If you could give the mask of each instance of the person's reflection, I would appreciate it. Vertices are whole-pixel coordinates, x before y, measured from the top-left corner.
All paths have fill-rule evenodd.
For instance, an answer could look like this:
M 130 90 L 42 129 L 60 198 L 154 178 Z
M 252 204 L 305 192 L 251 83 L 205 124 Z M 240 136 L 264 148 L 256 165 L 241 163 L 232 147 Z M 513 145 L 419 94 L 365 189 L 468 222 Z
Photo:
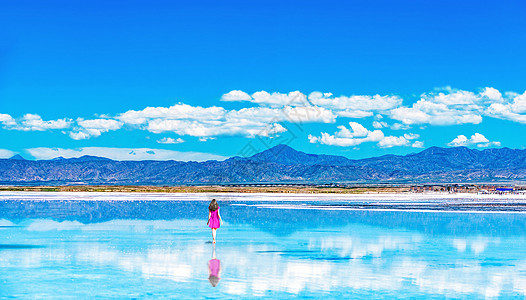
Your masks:
M 217 286 L 221 278 L 219 276 L 221 271 L 220 260 L 216 258 L 215 244 L 214 243 L 213 248 L 212 259 L 208 261 L 209 278 L 208 278 L 210 282 L 213 287 Z

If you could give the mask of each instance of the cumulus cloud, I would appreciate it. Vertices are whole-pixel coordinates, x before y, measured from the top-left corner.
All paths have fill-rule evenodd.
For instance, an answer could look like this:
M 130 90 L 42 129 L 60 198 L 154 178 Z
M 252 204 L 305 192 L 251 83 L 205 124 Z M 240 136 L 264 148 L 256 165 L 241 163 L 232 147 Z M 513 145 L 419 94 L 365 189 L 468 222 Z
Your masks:
M 348 147 L 349 146 L 355 146 L 367 142 L 377 142 L 378 147 L 387 148 L 398 146 L 410 146 L 410 141 L 420 138 L 418 134 L 407 134 L 398 137 L 394 136 L 385 136 L 381 130 L 377 130 L 371 131 L 367 129 L 362 125 L 356 122 L 349 122 L 349 128 L 342 126 L 336 127 L 340 130 L 333 135 L 323 132 L 318 136 L 309 135 L 308 138 L 310 143 L 318 143 L 328 145 Z M 415 146 L 420 146 L 423 144 L 417 143 Z
M 411 129 L 411 126 L 406 124 L 399 123 L 395 123 L 390 126 L 390 128 L 393 130 L 406 130 Z
M 395 108 L 402 104 L 402 98 L 396 96 L 366 95 L 340 96 L 335 98 L 331 93 L 312 92 L 307 99 L 314 104 L 323 107 L 336 110 L 353 111 L 386 111 Z
M 136 125 L 146 124 L 150 119 L 165 119 L 184 120 L 184 119 L 208 121 L 213 120 L 218 120 L 223 118 L 227 111 L 223 108 L 214 106 L 210 107 L 193 106 L 181 103 L 168 107 L 147 107 L 141 111 L 130 110 L 117 116 L 116 119 L 127 124 Z
M 280 106 L 289 106 L 293 105 L 306 106 L 310 105 L 308 104 L 306 95 L 298 91 L 294 91 L 287 94 L 274 92 L 275 93 L 269 93 L 265 91 L 260 91 L 252 94 L 253 101 L 251 102 L 262 104 L 266 104 Z
M 167 137 L 157 140 L 157 143 L 164 144 L 177 144 L 185 142 L 182 138 L 178 138 L 176 139 L 168 137 Z
M 478 93 L 460 90 L 454 90 L 450 88 L 446 88 L 444 92 L 422 94 L 421 99 L 411 106 L 404 106 L 398 107 L 390 111 L 389 115 L 392 119 L 400 121 L 404 124 L 408 125 L 419 124 L 444 125 L 473 124 L 479 124 L 482 120 L 482 116 L 487 115 L 492 116 L 492 113 L 488 114 L 486 108 L 489 106 L 498 105 L 505 100 L 502 95 L 497 89 L 491 87 L 487 87 Z M 495 111 L 499 110 L 502 106 L 497 106 Z
M 103 133 L 123 128 L 143 130 L 158 133 L 170 132 L 182 136 L 192 136 L 204 139 L 225 135 L 250 137 L 278 135 L 287 130 L 286 123 L 335 123 L 337 118 L 374 118 L 373 126 L 376 130 L 389 127 L 393 130 L 407 130 L 415 126 L 440 126 L 481 123 L 484 117 L 503 119 L 526 124 L 526 93 L 501 92 L 493 87 L 486 87 L 476 92 L 458 90 L 447 87 L 422 94 L 419 100 L 410 105 L 403 105 L 402 97 L 394 95 L 367 95 L 335 96 L 331 93 L 313 92 L 307 95 L 297 90 L 287 93 L 260 91 L 250 94 L 240 90 L 232 90 L 221 97 L 222 101 L 247 101 L 258 105 L 232 110 L 217 106 L 203 107 L 180 103 L 167 107 L 147 107 L 141 110 L 131 110 L 111 116 L 105 115 L 92 119 L 79 118 L 75 121 L 68 118 L 45 121 L 39 115 L 28 114 L 16 119 L 7 114 L 0 114 L 0 123 L 6 129 L 28 131 L 40 131 L 62 129 L 73 139 L 80 140 L 99 136 Z M 387 138 L 380 145 L 410 145 L 409 141 L 403 136 Z M 329 136 L 340 138 L 336 135 L 327 135 L 325 139 L 329 143 Z M 322 139 L 323 135 L 312 139 Z M 413 142 L 417 147 L 421 144 Z
M 15 126 L 16 124 L 15 119 L 11 116 L 8 114 L 0 114 L 0 123 L 1 123 L 5 126 Z
M 295 91 L 288 93 L 280 93 L 276 92 L 272 93 L 261 91 L 248 95 L 248 93 L 238 90 L 234 90 L 222 96 L 221 100 L 226 101 L 248 101 L 254 103 L 273 107 L 296 106 L 316 106 L 331 110 L 338 116 L 352 118 L 363 118 L 372 116 L 374 111 L 386 111 L 401 105 L 402 99 L 397 96 L 363 95 L 344 96 L 334 97 L 332 93 L 313 92 L 307 96 L 299 91 Z
M 274 124 L 270 124 L 257 133 L 257 135 L 261 136 L 268 137 L 274 136 L 287 131 L 288 130 L 281 125 L 282 124 L 276 123 L 272 123 Z
M 199 137 L 198 141 L 199 140 L 201 142 L 205 142 L 209 140 L 213 140 L 216 138 L 214 137 Z
M 411 146 L 417 148 L 420 148 L 421 144 L 417 141 L 415 142 L 411 145 L 411 140 L 418 139 L 420 135 L 416 134 L 405 134 L 402 136 L 387 136 L 378 142 L 378 146 L 384 148 L 389 148 L 397 146 Z
M 86 139 L 93 137 L 99 137 L 102 133 L 122 128 L 123 122 L 112 119 L 97 119 L 85 120 L 80 117 L 77 121 L 77 127 L 68 134 L 73 139 L 77 140 Z
M 509 94 L 512 96 L 512 100 L 505 103 L 494 103 L 489 106 L 485 111 L 486 115 L 496 118 L 501 119 L 509 120 L 515 122 L 526 124 L 526 115 L 523 113 L 526 113 L 526 92 L 520 95 L 516 94 Z
M 494 88 L 490 87 L 486 87 L 477 93 L 468 91 L 459 90 L 455 90 L 448 87 L 437 93 L 435 92 L 422 94 L 420 100 L 410 106 L 400 106 L 389 111 L 388 115 L 393 119 L 401 122 L 406 125 L 420 124 L 441 125 L 476 124 L 481 123 L 484 116 L 503 119 L 526 124 L 526 91 L 523 95 L 507 92 L 504 97 L 501 92 Z
M 0 149 L 0 159 L 10 158 L 11 157 L 15 155 L 16 153 L 12 151 L 5 149 Z
M 184 152 L 160 149 L 142 148 L 120 148 L 98 147 L 87 147 L 74 149 L 52 148 L 41 147 L 26 149 L 34 158 L 41 160 L 45 160 L 52 159 L 57 157 L 72 158 L 80 157 L 86 155 L 110 158 L 114 160 L 166 160 L 189 161 L 223 160 L 228 157 L 207 153 L 197 152 Z
M 415 141 L 411 146 L 411 147 L 416 148 L 424 148 L 424 142 L 420 141 Z
M 350 129 L 344 126 L 338 126 L 339 131 L 338 131 L 333 135 L 323 132 L 322 131 L 321 136 L 317 136 L 309 135 L 308 138 L 310 143 L 318 143 L 327 145 L 342 146 L 355 146 L 365 142 L 377 142 L 383 139 L 384 135 L 382 131 L 378 130 L 370 131 L 360 124 L 356 122 L 349 122 Z
M 522 113 L 526 113 L 526 92 L 525 92 L 521 95 L 515 95 L 511 104 L 511 111 L 518 114 Z
M 251 95 L 245 92 L 238 90 L 233 90 L 228 93 L 223 95 L 221 99 L 223 101 L 248 101 L 254 103 L 265 105 L 276 106 L 310 106 L 310 104 L 307 100 L 307 96 L 299 91 L 295 91 L 287 93 L 283 93 L 275 92 L 271 93 L 264 91 L 260 91 L 256 92 Z
M 238 90 L 233 90 L 228 93 L 224 94 L 221 98 L 221 101 L 251 101 L 252 99 L 252 97 L 248 94 L 245 92 Z
M 494 101 L 502 101 L 503 99 L 502 94 L 496 89 L 491 87 L 487 87 L 479 94 L 482 96 Z
M 73 121 L 70 119 L 66 118 L 54 120 L 49 120 L 47 121 L 43 120 L 41 116 L 36 114 L 31 114 L 27 113 L 23 117 L 16 119 L 8 114 L 0 114 L 0 122 L 5 128 L 10 130 L 29 131 L 41 131 L 61 129 L 65 129 L 70 127 Z
M 475 104 L 469 104 L 469 96 L 463 97 L 458 94 L 459 92 L 455 95 L 448 95 L 440 94 L 434 97 L 427 96 L 418 101 L 410 107 L 399 107 L 390 111 L 389 115 L 392 119 L 400 121 L 404 124 L 408 125 L 419 124 L 444 125 L 454 125 L 471 123 L 472 124 L 479 124 L 482 120 L 482 107 Z
M 8 127 L 6 128 L 23 131 L 43 131 L 57 129 L 63 129 L 68 128 L 72 124 L 72 120 L 67 118 L 54 120 L 44 121 L 39 115 L 35 114 L 25 114 L 22 118 L 17 121 L 12 118 L 7 118 L 6 122 L 2 122 Z
M 449 143 L 448 142 L 448 146 L 456 147 L 461 146 L 468 146 L 475 145 L 478 147 L 482 147 L 499 146 L 502 144 L 501 143 L 497 141 L 493 141 L 491 142 L 483 135 L 479 133 L 475 133 L 475 134 L 471 136 L 472 137 L 468 139 L 465 135 L 459 135 Z
M 247 123 L 255 122 L 259 123 L 280 122 L 284 121 L 294 123 L 334 123 L 337 116 L 330 110 L 319 107 L 311 106 L 301 107 L 288 106 L 281 108 L 273 108 L 261 107 L 245 108 L 238 110 L 229 111 L 225 117 L 227 121 L 236 123 L 240 122 Z
M 324 123 L 333 123 L 337 116 L 329 110 L 313 106 L 286 106 L 281 108 L 269 107 L 253 107 L 236 110 L 226 110 L 222 108 L 214 107 L 209 108 L 195 107 L 180 104 L 169 108 L 160 107 L 156 108 L 150 108 L 140 111 L 130 111 L 118 116 L 119 120 L 129 125 L 155 133 L 172 132 L 181 136 L 209 137 L 225 135 L 238 135 L 252 137 L 258 135 L 267 135 L 273 133 L 285 132 L 285 128 L 279 124 L 280 122 L 303 123 L 319 122 Z M 270 126 L 273 130 L 267 130 Z

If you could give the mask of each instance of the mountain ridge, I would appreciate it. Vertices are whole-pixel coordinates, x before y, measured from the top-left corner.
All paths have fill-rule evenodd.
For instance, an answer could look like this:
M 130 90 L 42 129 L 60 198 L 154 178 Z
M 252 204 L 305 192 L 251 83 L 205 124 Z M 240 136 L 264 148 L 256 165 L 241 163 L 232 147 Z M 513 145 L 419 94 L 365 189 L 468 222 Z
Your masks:
M 245 183 L 379 183 L 437 182 L 516 181 L 526 180 L 526 150 L 505 148 L 496 148 L 480 150 L 463 147 L 446 148 L 431 147 L 416 153 L 404 155 L 388 155 L 354 160 L 342 156 L 321 154 L 311 154 L 296 150 L 286 145 L 279 145 L 247 157 L 232 157 L 223 161 L 212 160 L 203 162 L 163 161 L 119 161 L 101 157 L 87 156 L 66 159 L 36 160 L 0 159 L 0 182 L 7 184 L 43 184 L 49 182 L 61 184 L 81 183 L 88 184 L 122 184 L 126 185 L 141 184 L 222 184 Z

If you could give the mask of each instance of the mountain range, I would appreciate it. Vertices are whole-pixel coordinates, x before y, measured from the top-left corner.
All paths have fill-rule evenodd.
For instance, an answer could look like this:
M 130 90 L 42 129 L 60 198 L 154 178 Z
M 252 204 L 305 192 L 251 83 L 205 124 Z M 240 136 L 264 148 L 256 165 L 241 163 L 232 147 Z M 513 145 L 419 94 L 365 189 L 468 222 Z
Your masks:
M 50 160 L 26 160 L 19 155 L 8 159 L 0 159 L 0 183 L 13 185 L 42 184 L 58 185 L 69 184 L 94 184 L 153 185 L 268 183 L 313 183 L 317 184 L 336 183 L 450 183 L 473 182 L 510 182 L 526 180 L 526 150 L 503 148 L 496 148 L 479 150 L 462 147 L 445 148 L 431 147 L 420 152 L 406 155 L 390 155 L 354 160 L 341 156 L 308 154 L 294 149 L 286 145 L 279 145 L 248 157 L 234 157 L 221 161 L 212 160 L 203 162 L 161 161 L 118 161 L 96 156 L 85 156 L 67 159 L 61 157 Z

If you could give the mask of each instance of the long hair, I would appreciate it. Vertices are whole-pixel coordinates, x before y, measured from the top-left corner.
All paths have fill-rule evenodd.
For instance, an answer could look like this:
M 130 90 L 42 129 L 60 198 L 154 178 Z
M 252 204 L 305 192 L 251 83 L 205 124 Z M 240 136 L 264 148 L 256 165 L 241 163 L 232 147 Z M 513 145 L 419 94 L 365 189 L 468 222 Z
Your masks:
M 220 278 L 216 276 L 212 275 L 210 275 L 209 278 L 208 278 L 212 286 L 215 287 L 218 285 Z
M 213 198 L 209 206 L 209 211 L 216 211 L 219 207 L 219 206 L 216 200 L 214 199 Z

